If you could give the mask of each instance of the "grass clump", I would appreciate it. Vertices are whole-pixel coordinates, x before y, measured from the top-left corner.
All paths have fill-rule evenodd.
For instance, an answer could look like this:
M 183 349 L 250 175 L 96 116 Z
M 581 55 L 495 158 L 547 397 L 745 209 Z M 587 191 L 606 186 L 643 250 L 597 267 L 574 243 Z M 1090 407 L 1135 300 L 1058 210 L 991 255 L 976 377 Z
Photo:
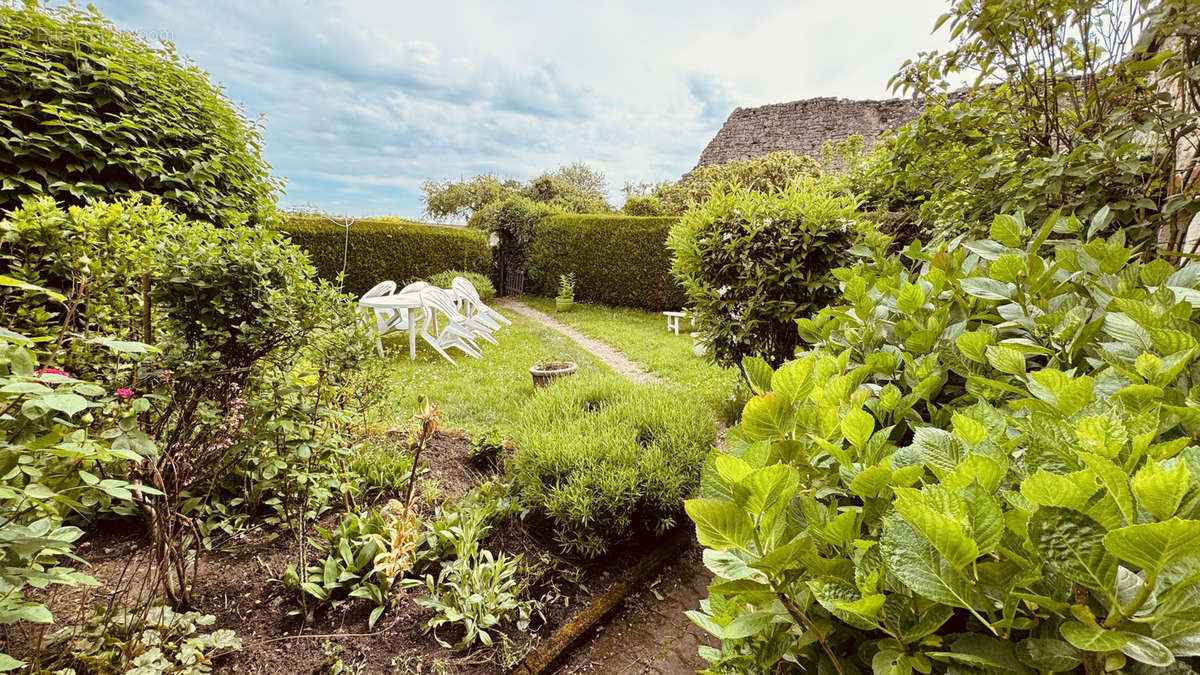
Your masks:
M 515 428 L 517 451 L 509 465 L 516 494 L 523 507 L 550 520 L 562 549 L 584 557 L 597 557 L 613 546 L 641 534 L 660 534 L 674 525 L 682 511 L 682 501 L 696 492 L 701 463 L 715 439 L 715 423 L 707 408 L 675 388 L 638 386 L 613 375 L 593 378 L 571 378 L 540 392 L 524 410 Z
M 486 275 L 476 272 L 457 270 L 448 270 L 428 277 L 429 283 L 442 288 L 450 288 L 453 281 L 456 277 L 463 277 L 470 281 L 479 294 L 482 301 L 487 302 L 491 301 L 496 295 L 496 290 L 492 282 Z

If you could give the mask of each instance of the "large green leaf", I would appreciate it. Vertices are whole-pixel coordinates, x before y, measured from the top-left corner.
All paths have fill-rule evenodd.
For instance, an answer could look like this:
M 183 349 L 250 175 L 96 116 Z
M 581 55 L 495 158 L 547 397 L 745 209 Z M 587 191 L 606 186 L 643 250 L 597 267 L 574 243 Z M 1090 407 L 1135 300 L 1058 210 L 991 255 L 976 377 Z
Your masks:
M 989 230 L 989 238 L 1005 246 L 1012 248 L 1021 248 L 1030 234 L 1018 218 L 1007 214 L 999 214 L 994 217 L 993 222 Z
M 745 406 L 740 426 L 749 441 L 787 439 L 793 431 L 793 415 L 791 399 L 781 392 L 769 392 L 751 398 Z
M 1079 456 L 1093 473 L 1098 477 L 1102 485 L 1113 499 L 1127 524 L 1135 523 L 1136 515 L 1133 497 L 1129 484 L 1129 478 L 1123 470 L 1110 460 L 1102 456 L 1086 452 L 1080 452 Z
M 1070 644 L 1081 650 L 1095 652 L 1106 652 L 1120 650 L 1137 635 L 1121 631 L 1105 630 L 1094 622 L 1069 621 L 1060 626 L 1060 633 Z
M 1016 650 L 1018 658 L 1026 665 L 1042 670 L 1053 672 L 1064 672 L 1073 670 L 1082 663 L 1083 658 L 1079 650 L 1070 644 L 1061 640 L 1045 638 L 1027 638 L 1018 643 Z
M 966 293 L 972 296 L 987 300 L 1012 300 L 1016 295 L 1016 286 L 1011 283 L 999 281 L 984 277 L 973 277 L 959 281 L 960 288 Z
M 1029 521 L 1029 541 L 1051 568 L 1075 582 L 1097 591 L 1108 591 L 1116 580 L 1117 562 L 1105 549 L 1105 529 L 1093 519 L 1076 511 L 1064 508 L 1043 506 L 1036 511 Z
M 919 595 L 942 604 L 968 609 L 973 609 L 975 593 L 969 581 L 943 558 L 931 544 L 903 519 L 896 515 L 885 518 L 883 535 L 880 544 L 888 569 L 910 589 Z
M 773 371 L 771 367 L 765 360 L 760 357 L 754 356 L 748 356 L 743 359 L 742 366 L 749 380 L 749 384 L 756 394 L 763 394 L 771 391 Z
M 1131 483 L 1132 491 L 1141 507 L 1145 509 L 1158 520 L 1167 520 L 1176 513 L 1184 496 L 1189 488 L 1189 472 L 1185 462 L 1177 462 L 1172 469 L 1166 470 L 1158 463 L 1151 461 L 1141 468 L 1134 476 Z
M 1106 549 L 1119 559 L 1146 570 L 1158 572 L 1171 563 L 1200 553 L 1200 521 L 1182 519 L 1174 517 L 1169 520 L 1155 523 L 1131 525 L 1110 532 L 1102 538 Z
M 894 503 L 895 510 L 911 525 L 957 570 L 963 570 L 977 559 L 980 553 L 977 544 L 968 534 L 961 522 L 944 514 L 924 502 L 920 491 L 910 488 L 894 488 L 896 497 Z
M 685 510 L 696 525 L 698 539 L 701 545 L 715 549 L 736 548 L 745 548 L 750 543 L 753 532 L 753 524 L 748 514 L 739 506 L 731 502 L 702 499 L 685 500 Z

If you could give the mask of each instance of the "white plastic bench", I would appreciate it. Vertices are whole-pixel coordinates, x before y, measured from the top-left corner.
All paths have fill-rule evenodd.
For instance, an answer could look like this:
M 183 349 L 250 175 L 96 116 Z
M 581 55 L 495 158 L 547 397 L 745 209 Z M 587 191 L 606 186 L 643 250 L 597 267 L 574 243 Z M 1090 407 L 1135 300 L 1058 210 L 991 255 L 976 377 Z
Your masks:
M 666 317 L 667 330 L 677 335 L 679 334 L 679 319 L 689 316 L 683 311 L 664 311 L 663 313 Z

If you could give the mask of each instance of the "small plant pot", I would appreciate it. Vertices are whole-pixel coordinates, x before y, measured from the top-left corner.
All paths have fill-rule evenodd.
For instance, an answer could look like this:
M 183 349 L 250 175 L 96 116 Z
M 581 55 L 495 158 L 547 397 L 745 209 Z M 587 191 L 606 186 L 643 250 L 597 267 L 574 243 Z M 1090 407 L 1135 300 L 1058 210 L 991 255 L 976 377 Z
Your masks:
M 703 357 L 706 355 L 708 347 L 707 342 L 699 332 L 692 332 L 691 336 L 693 340 L 693 346 L 692 350 L 694 355 L 698 357 Z
M 530 372 L 532 376 L 534 387 L 539 388 L 547 386 L 556 379 L 571 375 L 577 371 L 578 365 L 574 362 L 543 362 L 535 365 L 530 368 Z
M 573 298 L 556 297 L 555 301 L 556 311 L 561 312 L 570 311 L 574 303 Z

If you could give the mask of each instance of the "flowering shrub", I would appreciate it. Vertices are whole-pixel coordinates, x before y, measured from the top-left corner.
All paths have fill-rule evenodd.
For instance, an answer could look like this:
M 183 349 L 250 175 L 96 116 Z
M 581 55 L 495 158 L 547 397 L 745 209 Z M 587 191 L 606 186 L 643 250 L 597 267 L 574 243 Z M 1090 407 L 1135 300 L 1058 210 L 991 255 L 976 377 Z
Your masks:
M 134 495 L 154 495 L 154 489 L 131 483 L 113 468 L 125 462 L 138 462 L 154 454 L 155 446 L 137 427 L 133 410 L 107 397 L 105 388 L 72 377 L 64 370 L 51 367 L 35 368 L 34 342 L 9 330 L 0 332 L 0 579 L 0 626 L 20 621 L 51 624 L 53 616 L 44 604 L 26 593 L 58 585 L 96 584 L 92 578 L 71 566 L 73 544 L 84 532 L 68 522 L 70 515 L 130 501 Z M 0 671 L 22 666 L 22 662 L 0 651 Z
M 799 339 L 794 320 L 816 312 L 836 296 L 837 282 L 830 271 L 850 260 L 849 250 L 861 236 L 853 199 L 837 194 L 828 181 L 801 177 L 780 189 L 766 192 L 738 186 L 714 188 L 706 202 L 691 208 L 669 234 L 668 245 L 675 255 L 671 269 L 686 291 L 688 304 L 716 362 L 726 365 L 739 364 L 743 356 L 760 355 L 775 366 L 792 356 Z
M 261 504 L 247 497 L 268 493 L 244 483 L 265 480 L 278 509 L 310 510 L 312 497 L 328 498 L 339 483 L 330 461 L 342 444 L 336 435 L 340 417 L 329 412 L 346 395 L 339 387 L 345 369 L 367 353 L 367 334 L 348 300 L 319 279 L 301 252 L 269 230 L 189 224 L 157 204 L 122 203 L 64 210 L 46 200 L 28 203 L 3 221 L 4 241 L 0 263 L 9 273 L 0 292 L 0 308 L 5 324 L 39 338 L 49 360 L 66 370 L 106 383 L 115 400 L 133 408 L 159 451 L 123 467 L 133 482 L 154 488 L 132 495 L 151 537 L 165 595 L 174 602 L 187 602 L 187 548 L 202 543 L 191 535 L 230 529 Z M 224 502 L 228 490 L 241 502 L 232 507 Z M 240 478 L 239 490 L 226 482 Z

